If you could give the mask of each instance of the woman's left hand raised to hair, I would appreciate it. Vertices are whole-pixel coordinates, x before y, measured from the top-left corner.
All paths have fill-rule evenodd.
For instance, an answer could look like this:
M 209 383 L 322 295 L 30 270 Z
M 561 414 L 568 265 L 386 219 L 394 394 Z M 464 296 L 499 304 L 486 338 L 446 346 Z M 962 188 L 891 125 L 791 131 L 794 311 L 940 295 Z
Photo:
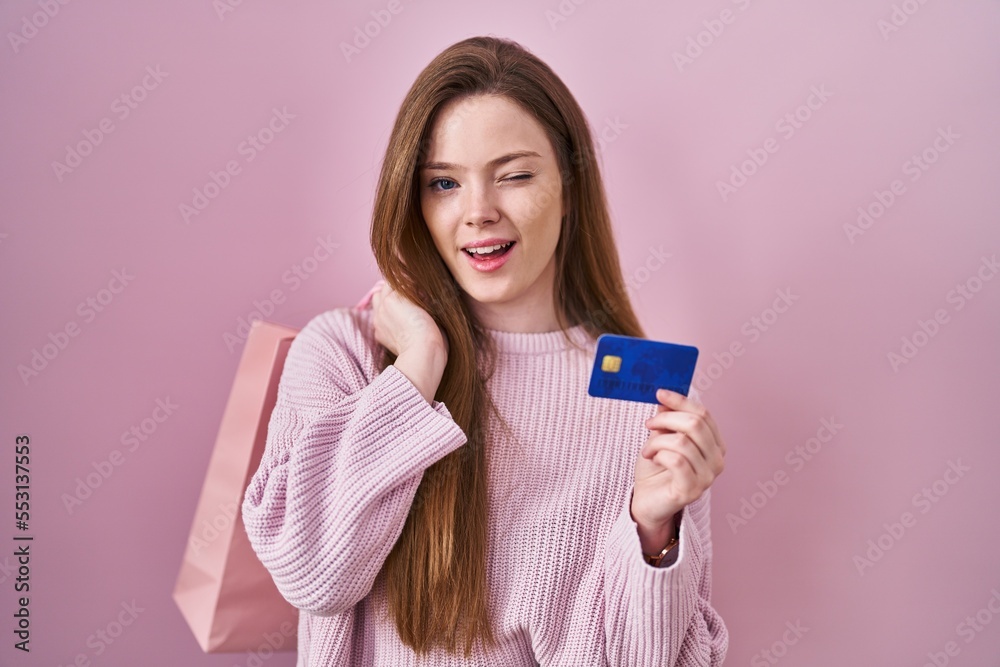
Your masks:
M 645 425 L 652 432 L 636 457 L 634 490 L 631 502 L 631 513 L 638 526 L 643 549 L 647 553 L 655 553 L 664 547 L 672 534 L 675 515 L 702 495 L 723 471 L 726 446 L 712 416 L 704 406 L 679 393 L 658 388 L 656 397 L 659 402 L 656 414 L 646 420 Z

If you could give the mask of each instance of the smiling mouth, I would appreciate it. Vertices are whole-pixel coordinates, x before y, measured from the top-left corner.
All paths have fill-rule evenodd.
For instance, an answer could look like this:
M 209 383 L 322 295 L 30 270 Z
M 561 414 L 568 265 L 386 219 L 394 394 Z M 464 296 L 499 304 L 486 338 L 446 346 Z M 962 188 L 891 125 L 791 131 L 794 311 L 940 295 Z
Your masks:
M 502 256 L 508 252 L 515 242 L 511 241 L 504 245 L 492 246 L 491 248 L 463 249 L 464 252 L 474 258 L 490 258 Z M 489 252 L 482 252 L 487 250 Z

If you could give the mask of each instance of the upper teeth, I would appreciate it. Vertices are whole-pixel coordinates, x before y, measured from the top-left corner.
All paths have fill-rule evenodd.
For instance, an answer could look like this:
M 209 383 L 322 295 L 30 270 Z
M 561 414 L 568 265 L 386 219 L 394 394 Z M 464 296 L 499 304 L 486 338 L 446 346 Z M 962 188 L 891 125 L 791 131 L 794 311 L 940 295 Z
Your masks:
M 466 248 L 467 252 L 478 254 L 486 254 L 508 246 L 513 242 L 508 242 L 508 243 L 491 246 L 487 246 L 476 248 Z

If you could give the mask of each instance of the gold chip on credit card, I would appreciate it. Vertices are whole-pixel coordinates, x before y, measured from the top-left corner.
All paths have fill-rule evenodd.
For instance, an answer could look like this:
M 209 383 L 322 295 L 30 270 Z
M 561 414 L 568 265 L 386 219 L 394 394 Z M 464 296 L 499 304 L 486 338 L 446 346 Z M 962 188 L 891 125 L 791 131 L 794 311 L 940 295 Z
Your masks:
M 610 355 L 605 355 L 602 360 L 601 371 L 616 373 L 620 371 L 622 359 L 620 356 Z

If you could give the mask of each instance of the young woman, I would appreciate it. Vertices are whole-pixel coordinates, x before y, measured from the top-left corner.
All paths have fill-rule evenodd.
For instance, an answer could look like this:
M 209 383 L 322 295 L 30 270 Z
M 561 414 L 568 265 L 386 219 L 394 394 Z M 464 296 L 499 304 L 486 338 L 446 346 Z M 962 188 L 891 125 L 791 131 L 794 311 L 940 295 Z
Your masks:
M 586 387 L 600 332 L 644 336 L 625 291 L 591 136 L 583 112 L 561 80 L 545 64 L 511 40 L 476 36 L 447 48 L 419 75 L 402 104 L 391 135 L 378 185 L 371 232 L 371 245 L 384 278 L 358 307 L 334 309 L 314 317 L 296 337 L 287 355 L 261 465 L 249 484 L 242 510 L 249 539 L 283 595 L 301 611 L 298 630 L 299 665 L 657 666 L 722 664 L 728 645 L 728 630 L 711 604 L 710 486 L 723 469 L 725 446 L 712 416 L 696 399 L 660 389 L 658 406 L 590 397 Z

